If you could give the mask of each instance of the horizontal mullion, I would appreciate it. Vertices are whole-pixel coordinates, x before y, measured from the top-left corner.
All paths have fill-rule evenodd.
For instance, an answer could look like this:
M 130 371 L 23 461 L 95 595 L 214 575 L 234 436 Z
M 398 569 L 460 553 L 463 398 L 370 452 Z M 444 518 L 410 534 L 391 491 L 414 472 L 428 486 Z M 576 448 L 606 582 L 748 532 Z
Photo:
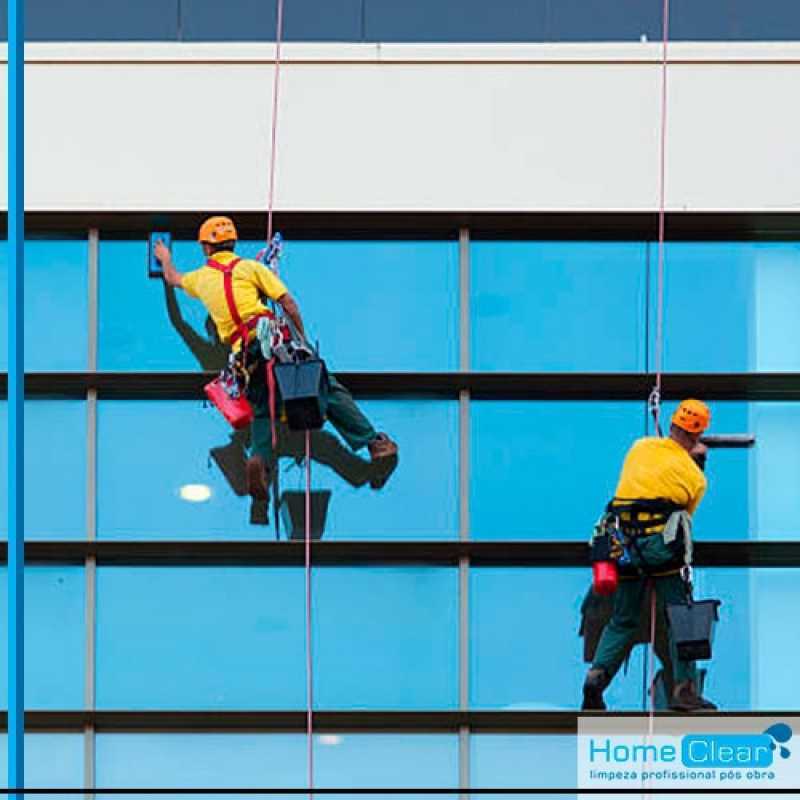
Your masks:
M 178 731 L 197 733 L 227 731 L 287 731 L 306 732 L 307 714 L 306 710 L 251 711 L 110 710 L 106 711 L 25 711 L 25 730 L 56 731 L 83 731 L 87 725 L 94 726 L 97 733 L 141 731 L 168 733 Z M 518 732 L 540 734 L 576 734 L 581 713 L 574 710 L 548 711 L 411 711 L 360 710 L 356 711 L 315 711 L 314 716 L 314 732 L 429 732 L 455 733 L 466 726 L 473 732 Z M 764 717 L 764 711 L 718 711 L 704 713 L 702 717 Z M 592 712 L 588 717 L 629 718 L 647 719 L 647 715 L 639 712 Z M 770 711 L 769 716 L 783 719 L 800 718 L 800 711 Z M 3 711 L 0 715 L 0 728 L 7 728 L 7 714 Z M 674 712 L 656 712 L 656 717 L 674 717 Z
M 357 396 L 398 397 L 429 396 L 456 399 L 462 390 L 469 391 L 473 399 L 590 400 L 646 400 L 655 378 L 650 374 L 639 373 L 373 372 L 343 372 L 336 375 Z M 214 377 L 214 373 L 192 372 L 49 372 L 26 373 L 25 386 L 26 396 L 82 398 L 93 388 L 101 399 L 202 399 L 204 385 Z M 662 397 L 675 400 L 690 395 L 712 400 L 782 401 L 800 400 L 800 373 L 666 373 L 663 377 Z M 7 395 L 7 375 L 0 375 L 0 394 Z
M 334 211 L 316 212 L 282 211 L 275 214 L 275 227 L 288 239 L 456 239 L 460 228 L 469 227 L 472 239 L 567 240 L 586 241 L 655 239 L 658 235 L 658 214 L 654 211 L 630 212 L 465 212 L 456 210 L 440 212 L 360 212 Z M 98 228 L 102 238 L 145 239 L 152 230 L 170 231 L 175 238 L 195 239 L 200 225 L 207 215 L 203 212 L 84 211 L 80 212 L 30 212 L 25 214 L 26 230 L 29 236 L 85 236 L 88 228 Z M 708 241 L 795 240 L 800 238 L 800 215 L 796 212 L 677 212 L 667 211 L 665 231 L 668 240 Z M 233 212 L 242 239 L 262 240 L 266 232 L 265 214 L 258 212 Z M 6 213 L 0 213 L 0 235 L 6 230 Z
M 580 541 L 372 541 L 316 541 L 312 548 L 312 563 L 317 566 L 380 564 L 413 564 L 457 566 L 463 557 L 475 566 L 588 567 L 588 544 Z M 302 565 L 304 561 L 304 542 L 296 541 L 30 541 L 26 543 L 26 560 L 28 564 L 45 563 L 83 564 L 87 557 L 94 557 L 98 566 L 227 566 Z M 694 565 L 704 567 L 800 567 L 800 541 L 695 541 Z M 7 559 L 7 542 L 0 544 L 0 559 Z

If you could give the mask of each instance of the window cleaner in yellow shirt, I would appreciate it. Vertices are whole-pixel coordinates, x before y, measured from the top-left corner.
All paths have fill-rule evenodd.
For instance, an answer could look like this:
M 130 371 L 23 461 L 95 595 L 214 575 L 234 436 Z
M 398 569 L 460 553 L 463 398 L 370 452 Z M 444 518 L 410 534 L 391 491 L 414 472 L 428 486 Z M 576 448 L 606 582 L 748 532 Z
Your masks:
M 234 252 L 238 237 L 233 221 L 225 217 L 210 217 L 200 227 L 198 238 L 206 258 L 224 267 L 236 260 L 232 274 L 232 289 L 236 310 L 249 331 L 248 362 L 259 364 L 248 385 L 247 394 L 255 415 L 251 431 L 251 454 L 247 461 L 246 470 L 248 491 L 254 500 L 267 501 L 269 494 L 269 475 L 274 463 L 268 392 L 264 375 L 265 363 L 254 332 L 259 318 L 271 314 L 261 298 L 266 297 L 279 305 L 304 339 L 305 331 L 298 305 L 277 275 L 258 261 L 247 259 L 237 259 Z M 327 417 L 353 451 L 367 447 L 373 462 L 381 467 L 371 482 L 373 488 L 382 488 L 397 463 L 398 446 L 386 434 L 377 432 L 355 403 L 349 391 L 331 375 L 329 381 Z M 230 344 L 235 351 L 241 348 L 240 334 L 230 312 L 225 293 L 222 272 L 207 264 L 184 275 L 175 268 L 169 249 L 161 242 L 157 242 L 154 254 L 162 266 L 165 281 L 172 286 L 179 287 L 202 302 L 214 322 L 221 341 Z
M 657 624 L 665 624 L 665 605 L 686 602 L 686 587 L 681 572 L 686 560 L 684 534 L 681 530 L 674 541 L 667 542 L 664 535 L 666 519 L 672 514 L 683 511 L 694 514 L 706 490 L 707 482 L 700 465 L 705 461 L 706 448 L 699 439 L 710 423 L 710 411 L 704 403 L 691 399 L 682 402 L 672 418 L 669 436 L 665 438 L 648 437 L 636 441 L 628 452 L 610 510 L 619 509 L 620 526 L 630 541 L 630 565 L 620 568 L 620 582 L 614 596 L 613 614 L 601 637 L 583 688 L 583 710 L 604 710 L 603 693 L 620 667 L 639 628 L 642 609 L 651 601 L 647 586 L 651 580 L 656 594 Z M 670 709 L 687 712 L 714 709 L 714 705 L 700 696 L 697 689 L 696 662 L 679 660 L 674 646 L 670 640 L 670 657 L 674 680 Z M 664 663 L 665 672 L 671 666 Z

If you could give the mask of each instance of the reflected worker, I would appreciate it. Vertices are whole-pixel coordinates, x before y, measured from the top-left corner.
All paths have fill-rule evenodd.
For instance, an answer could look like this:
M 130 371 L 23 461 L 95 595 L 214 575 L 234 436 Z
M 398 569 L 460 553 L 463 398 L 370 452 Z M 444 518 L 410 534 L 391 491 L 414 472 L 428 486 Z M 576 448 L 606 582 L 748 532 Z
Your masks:
M 270 470 L 274 462 L 268 392 L 264 377 L 265 363 L 255 335 L 256 321 L 269 313 L 263 301 L 264 297 L 275 302 L 292 322 L 301 336 L 306 334 L 298 305 L 277 275 L 258 261 L 238 258 L 234 252 L 238 237 L 233 221 L 225 217 L 211 217 L 200 226 L 198 240 L 207 259 L 206 264 L 184 275 L 176 269 L 169 250 L 161 241 L 156 244 L 155 255 L 162 266 L 165 281 L 171 286 L 179 287 L 202 302 L 214 322 L 220 340 L 238 353 L 242 344 L 225 296 L 222 272 L 217 265 L 228 267 L 233 263 L 232 288 L 235 307 L 248 330 L 248 362 L 258 366 L 248 386 L 247 394 L 255 415 L 251 430 L 251 453 L 246 465 L 247 491 L 256 500 L 266 500 L 269 495 Z M 397 465 L 398 447 L 386 434 L 377 432 L 356 404 L 351 394 L 334 376 L 330 376 L 327 417 L 353 451 L 367 447 L 373 463 L 381 467 L 369 484 L 374 488 L 381 488 Z
M 583 688 L 583 710 L 605 710 L 603 693 L 620 667 L 638 632 L 643 605 L 650 603 L 649 582 L 656 594 L 656 612 L 658 623 L 665 626 L 665 605 L 685 603 L 687 593 L 682 571 L 686 563 L 686 530 L 707 488 L 707 481 L 702 469 L 707 449 L 699 439 L 710 423 L 710 410 L 703 402 L 690 399 L 682 402 L 673 416 L 668 437 L 646 437 L 635 442 L 626 456 L 617 488 L 608 511 L 618 514 L 620 527 L 629 542 L 631 565 L 619 566 L 620 580 L 615 593 L 612 617 L 602 634 Z M 679 660 L 674 644 L 670 643 L 670 657 L 674 680 L 669 706 L 672 710 L 690 712 L 717 708 L 698 693 L 696 662 Z

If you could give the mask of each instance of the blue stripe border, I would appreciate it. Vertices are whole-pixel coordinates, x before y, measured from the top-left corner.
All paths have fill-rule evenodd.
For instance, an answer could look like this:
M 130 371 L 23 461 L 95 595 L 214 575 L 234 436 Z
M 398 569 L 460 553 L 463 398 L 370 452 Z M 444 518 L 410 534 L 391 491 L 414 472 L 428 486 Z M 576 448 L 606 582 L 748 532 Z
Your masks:
M 24 432 L 24 96 L 24 0 L 8 0 L 8 244 L 9 248 L 8 313 L 8 622 L 8 787 L 24 787 Z

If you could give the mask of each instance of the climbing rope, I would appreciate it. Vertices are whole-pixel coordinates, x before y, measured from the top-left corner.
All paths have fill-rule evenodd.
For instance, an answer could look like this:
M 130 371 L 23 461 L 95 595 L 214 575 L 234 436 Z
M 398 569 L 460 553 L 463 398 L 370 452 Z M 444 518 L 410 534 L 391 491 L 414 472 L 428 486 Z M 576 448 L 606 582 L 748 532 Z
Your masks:
M 664 284 L 665 242 L 665 201 L 666 167 L 667 116 L 668 108 L 667 79 L 669 28 L 669 0 L 663 0 L 662 17 L 661 87 L 658 188 L 658 233 L 657 278 L 657 311 L 655 353 L 655 382 L 648 399 L 648 407 L 653 417 L 657 436 L 663 435 L 660 421 L 664 343 L 664 300 L 665 288 Z
M 306 687 L 307 703 L 306 724 L 308 785 L 309 791 L 313 790 L 314 782 L 313 737 L 313 669 L 312 646 L 312 583 L 311 560 L 311 431 L 305 430 L 305 521 L 304 544 L 305 595 L 306 659 Z M 280 238 L 273 239 L 273 220 L 276 174 L 276 163 L 281 59 L 284 1 L 277 0 L 275 52 L 272 100 L 271 143 L 269 169 L 267 213 L 267 247 L 272 256 L 265 259 L 274 271 L 279 275 L 279 266 Z
M 273 228 L 273 214 L 276 166 L 277 134 L 281 61 L 281 53 L 283 26 L 283 0 L 277 0 L 276 37 L 273 85 L 271 129 L 271 142 L 269 176 L 268 195 L 267 243 L 272 242 Z
M 657 312 L 655 354 L 655 370 L 656 380 L 648 399 L 648 407 L 653 417 L 656 433 L 659 437 L 663 435 L 660 419 L 664 346 L 664 304 L 665 220 L 666 149 L 668 101 L 667 86 L 668 68 L 669 19 L 670 5 L 669 0 L 663 0 L 662 11 L 661 88 L 658 186 L 658 260 L 657 283 Z M 650 579 L 647 584 L 650 594 L 650 629 L 648 658 L 649 702 L 647 744 L 651 741 L 654 734 L 655 698 L 654 678 L 657 599 L 654 580 Z

